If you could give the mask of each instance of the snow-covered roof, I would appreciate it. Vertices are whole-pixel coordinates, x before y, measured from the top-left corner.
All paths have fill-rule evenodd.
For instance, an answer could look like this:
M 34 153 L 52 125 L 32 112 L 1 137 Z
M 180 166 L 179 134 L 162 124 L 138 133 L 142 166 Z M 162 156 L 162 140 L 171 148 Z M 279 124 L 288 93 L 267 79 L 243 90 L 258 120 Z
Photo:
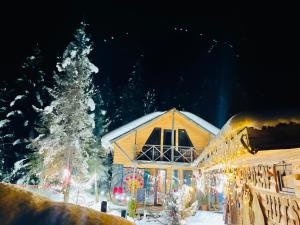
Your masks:
M 111 140 L 113 140 L 122 135 L 140 126 L 145 123 L 146 123 L 159 116 L 163 114 L 165 112 L 154 112 L 152 113 L 139 118 L 112 131 L 102 137 L 101 142 L 103 147 L 109 147 L 110 145 Z
M 193 162 L 192 166 L 197 166 L 202 159 L 206 156 L 208 152 L 215 148 L 216 146 L 220 146 L 222 142 L 224 143 L 229 139 L 236 135 L 245 128 L 254 128 L 258 130 L 261 130 L 266 127 L 275 127 L 281 124 L 300 124 L 300 110 L 292 110 L 288 111 L 272 111 L 250 112 L 246 112 L 240 113 L 231 117 L 222 128 L 217 135 L 208 145 L 197 159 Z
M 110 132 L 102 137 L 101 142 L 103 147 L 108 148 L 113 140 L 125 134 L 142 125 L 149 122 L 154 119 L 169 111 L 165 111 L 163 112 L 154 112 L 150 114 L 144 116 L 118 128 Z M 206 130 L 214 135 L 216 135 L 219 131 L 219 129 L 214 126 L 201 118 L 189 112 L 183 111 L 177 111 L 184 115 L 184 116 Z
M 189 112 L 184 111 L 180 111 L 180 112 L 193 121 L 211 133 L 215 135 L 217 135 L 219 131 L 219 129 L 213 125 L 201 118 L 197 116 L 196 115 Z
M 265 127 L 275 127 L 280 124 L 292 124 L 290 123 L 300 124 L 300 110 L 291 110 L 289 111 L 270 111 L 252 112 L 248 112 L 240 113 L 230 118 L 227 122 L 222 128 L 218 136 L 226 137 L 230 137 L 243 129 L 247 127 L 249 128 L 251 127 L 260 130 Z

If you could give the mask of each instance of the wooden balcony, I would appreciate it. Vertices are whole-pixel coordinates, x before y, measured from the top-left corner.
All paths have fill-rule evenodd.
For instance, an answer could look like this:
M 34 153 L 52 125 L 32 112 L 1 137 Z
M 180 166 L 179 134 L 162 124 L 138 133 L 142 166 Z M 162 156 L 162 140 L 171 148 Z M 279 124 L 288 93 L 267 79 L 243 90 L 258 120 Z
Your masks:
M 136 156 L 136 160 L 141 161 L 153 161 L 170 162 L 191 163 L 196 159 L 198 155 L 196 150 L 195 147 L 181 146 L 158 145 L 141 145 L 143 146 L 136 145 L 135 148 Z

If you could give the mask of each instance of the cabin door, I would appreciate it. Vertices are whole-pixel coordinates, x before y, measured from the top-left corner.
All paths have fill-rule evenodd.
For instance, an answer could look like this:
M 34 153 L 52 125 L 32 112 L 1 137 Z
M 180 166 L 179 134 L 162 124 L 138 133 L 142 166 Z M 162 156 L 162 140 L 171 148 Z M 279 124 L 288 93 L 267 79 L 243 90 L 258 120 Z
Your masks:
M 162 194 L 166 194 L 166 176 L 167 174 L 165 169 L 162 169 L 149 168 L 145 169 L 145 180 L 146 200 L 146 204 L 149 205 L 161 205 L 162 203 Z
M 166 170 L 164 169 L 156 169 L 156 180 L 154 186 L 154 205 L 162 205 L 162 194 L 165 194 L 166 192 Z

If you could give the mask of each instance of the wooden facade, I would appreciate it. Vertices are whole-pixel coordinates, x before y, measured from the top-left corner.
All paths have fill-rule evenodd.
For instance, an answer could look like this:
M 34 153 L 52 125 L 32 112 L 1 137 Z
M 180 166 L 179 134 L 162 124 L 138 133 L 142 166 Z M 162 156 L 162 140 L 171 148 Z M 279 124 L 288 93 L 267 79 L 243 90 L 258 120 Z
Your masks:
M 201 170 L 204 178 L 209 179 L 212 173 L 216 176 L 221 176 L 225 174 L 226 178 L 224 193 L 225 193 L 224 212 L 225 223 L 232 225 L 261 225 L 265 224 L 276 225 L 292 225 L 300 224 L 300 142 L 299 114 L 295 115 L 278 115 L 261 118 L 261 116 L 255 115 L 239 115 L 230 119 L 218 135 L 208 145 L 195 162 Z
M 129 178 L 140 179 L 144 178 L 145 183 L 145 173 L 154 181 L 154 192 L 158 192 L 167 193 L 170 189 L 175 187 L 172 183 L 176 178 L 177 186 L 187 183 L 192 186 L 191 181 L 184 181 L 187 175 L 191 178 L 193 169 L 192 164 L 215 135 L 218 129 L 214 127 L 205 121 L 200 123 L 203 119 L 195 120 L 196 116 L 190 114 L 173 109 L 168 111 L 160 113 L 153 113 L 153 116 L 142 118 L 116 130 L 103 137 L 103 142 L 108 143 L 108 147 L 112 148 L 113 154 L 113 164 L 115 168 L 113 173 L 119 178 L 114 179 L 126 181 L 126 174 L 131 167 L 133 172 Z M 164 187 L 158 188 L 157 180 L 162 178 L 158 176 L 163 176 L 164 181 L 160 181 Z M 142 185 L 135 184 L 135 192 L 144 190 L 136 190 L 146 188 Z M 123 193 L 124 189 L 124 181 L 116 185 Z M 144 173 L 139 178 L 135 178 L 135 174 Z M 148 204 L 159 204 L 159 201 L 152 201 Z M 182 143 L 183 143 L 189 146 L 182 146 Z M 123 175 L 118 176 L 118 173 Z M 154 137 L 156 134 L 156 140 Z

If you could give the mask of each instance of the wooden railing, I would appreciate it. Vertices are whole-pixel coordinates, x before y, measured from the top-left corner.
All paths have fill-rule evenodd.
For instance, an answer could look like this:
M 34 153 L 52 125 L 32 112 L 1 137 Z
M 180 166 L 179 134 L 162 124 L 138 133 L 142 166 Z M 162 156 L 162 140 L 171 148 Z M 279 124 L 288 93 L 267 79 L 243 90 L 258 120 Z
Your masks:
M 175 162 L 192 163 L 197 156 L 198 156 L 195 147 L 183 146 L 158 145 L 136 145 L 135 148 L 135 152 L 139 151 L 140 152 L 136 154 L 136 160 L 153 161 Z

